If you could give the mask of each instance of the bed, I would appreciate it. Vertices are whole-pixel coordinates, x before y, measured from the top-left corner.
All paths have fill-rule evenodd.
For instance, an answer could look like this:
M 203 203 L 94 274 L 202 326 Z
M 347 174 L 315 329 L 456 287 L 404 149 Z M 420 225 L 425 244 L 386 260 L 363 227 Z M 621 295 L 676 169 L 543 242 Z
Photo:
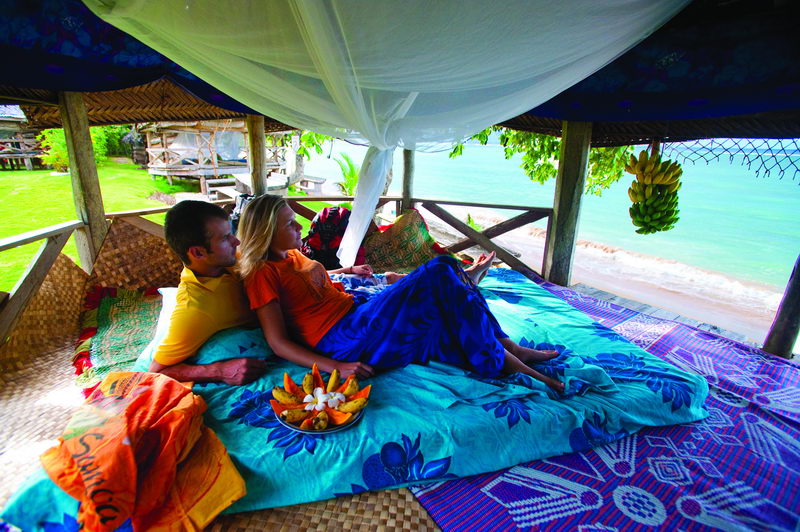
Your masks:
M 567 383 L 568 393 L 559 399 L 541 383 L 520 375 L 488 380 L 444 364 L 414 365 L 372 378 L 373 391 L 364 418 L 348 430 L 322 436 L 302 435 L 280 426 L 268 405 L 272 388 L 287 371 L 297 382 L 307 370 L 271 357 L 269 373 L 251 385 L 239 388 L 216 384 L 196 385 L 194 391 L 209 404 L 204 422 L 218 434 L 247 483 L 248 493 L 225 511 L 236 512 L 286 505 L 393 487 L 424 485 L 416 494 L 438 522 L 436 503 L 453 499 L 445 490 L 453 483 L 466 482 L 535 461 L 619 445 L 645 427 L 689 424 L 709 418 L 707 381 L 687 367 L 685 371 L 649 353 L 566 302 L 544 284 L 536 284 L 514 271 L 496 268 L 491 270 L 480 286 L 490 306 L 508 334 L 524 345 L 560 351 L 560 357 L 536 367 L 541 371 L 560 376 Z M 25 529 L 45 528 L 44 523 L 63 523 L 75 517 L 78 505 L 41 472 L 33 477 L 10 499 L 2 518 Z M 239 356 L 263 356 L 266 346 L 258 330 L 233 329 L 220 333 L 198 353 L 198 364 Z M 595 509 L 604 499 L 588 494 L 577 499 Z M 369 292 L 381 288 L 352 286 L 353 291 Z

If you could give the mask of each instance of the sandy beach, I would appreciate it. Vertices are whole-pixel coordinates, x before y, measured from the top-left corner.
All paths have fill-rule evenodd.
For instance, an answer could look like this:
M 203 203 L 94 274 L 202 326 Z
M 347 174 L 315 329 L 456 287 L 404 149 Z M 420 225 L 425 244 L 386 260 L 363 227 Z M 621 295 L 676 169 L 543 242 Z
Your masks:
M 678 262 L 645 255 L 588 241 L 578 240 L 572 274 L 572 284 L 581 283 L 623 297 L 664 309 L 742 335 L 752 342 L 761 346 L 769 329 L 783 293 L 771 286 L 740 280 L 718 272 L 709 271 Z M 518 255 L 521 260 L 541 272 L 545 230 L 529 226 L 510 232 L 493 240 Z M 457 240 L 456 232 L 433 215 L 421 209 L 433 235 L 444 243 Z M 470 208 L 469 213 L 480 226 L 488 227 L 503 220 L 495 215 L 482 214 L 478 209 Z M 446 209 L 461 219 L 466 219 L 467 209 L 448 205 Z

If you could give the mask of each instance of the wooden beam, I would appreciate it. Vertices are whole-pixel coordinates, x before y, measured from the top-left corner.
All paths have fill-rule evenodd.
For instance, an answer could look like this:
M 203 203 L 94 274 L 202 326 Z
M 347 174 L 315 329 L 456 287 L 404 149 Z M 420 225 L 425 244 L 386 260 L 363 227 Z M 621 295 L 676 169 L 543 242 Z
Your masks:
M 414 172 L 415 152 L 412 150 L 403 149 L 403 160 L 404 164 L 402 188 L 401 210 L 397 212 L 398 217 L 403 212 L 413 207 L 413 184 Z
M 311 201 L 315 202 L 319 201 L 332 202 L 350 202 L 354 201 L 354 196 L 291 196 L 289 199 L 293 201 L 302 202 L 306 202 Z M 401 198 L 397 196 L 379 196 L 379 206 L 390 201 L 399 201 Z
M 106 213 L 106 217 L 110 219 L 119 218 L 123 218 L 133 216 L 139 216 L 163 213 L 170 210 L 172 206 L 164 206 L 162 207 L 157 207 L 124 211 L 118 211 L 110 213 Z M 230 199 L 221 199 L 208 202 L 210 203 L 222 206 L 233 203 L 234 200 Z
M 40 229 L 17 235 L 0 239 L 0 251 L 15 248 L 20 246 L 64 233 L 70 234 L 76 229 L 83 226 L 83 223 L 79 221 L 70 221 Z
M 792 352 L 800 331 L 800 256 L 798 256 L 774 320 L 765 341 L 763 350 L 776 355 L 787 358 L 792 358 Z
M 476 231 L 439 206 L 432 202 L 426 202 L 421 205 L 429 211 L 489 251 L 495 251 L 498 258 L 507 264 L 513 269 L 527 275 L 531 271 L 535 271 L 516 257 L 506 250 L 495 244 L 487 237 Z
M 165 239 L 164 228 L 163 226 L 150 220 L 137 216 L 129 216 L 129 217 L 120 218 L 130 224 L 154 236 Z
M 74 92 L 59 92 L 59 105 L 69 158 L 74 202 L 78 218 L 86 225 L 75 232 L 81 266 L 86 272 L 91 272 L 95 258 L 107 233 L 107 225 L 88 123 L 88 117 L 82 93 Z
M 564 121 L 562 129 L 563 133 L 561 145 L 558 174 L 555 192 L 553 216 L 548 234 L 548 248 L 545 260 L 544 275 L 549 282 L 569 287 L 577 235 L 577 229 L 581 200 L 585 185 L 591 137 L 592 124 L 588 122 L 570 122 Z
M 303 205 L 297 201 L 294 198 L 288 199 L 288 203 L 291 208 L 298 214 L 309 220 L 313 220 L 317 213 L 312 209 Z
M 536 211 L 528 211 L 486 229 L 480 233 L 489 238 L 493 238 L 502 234 L 538 220 L 547 216 L 547 214 Z M 454 253 L 461 251 L 476 244 L 471 239 L 466 238 L 447 247 L 448 251 Z
M 248 161 L 251 173 L 251 182 L 253 194 L 257 196 L 267 193 L 267 177 L 265 128 L 265 120 L 263 115 L 257 115 L 247 114 L 246 119 L 248 142 Z
M 452 201 L 448 200 L 412 198 L 412 201 L 417 203 L 426 202 L 432 202 L 441 205 L 447 205 L 462 206 L 512 210 L 541 212 L 548 216 L 552 213 L 553 209 L 549 207 L 536 207 L 502 204 L 489 204 L 477 202 Z
M 11 291 L 10 295 L 0 310 L 0 343 L 4 342 L 12 330 L 19 317 L 38 290 L 56 259 L 69 238 L 71 232 L 64 232 L 48 237 L 22 277 Z
M 313 220 L 317 213 L 313 210 L 301 204 L 300 201 L 303 201 L 302 197 L 293 196 L 286 199 L 290 207 L 298 214 L 309 220 Z M 388 202 L 393 200 L 384 197 L 379 199 L 376 209 L 379 208 Z M 313 197 L 305 201 L 311 200 L 316 201 L 319 198 Z

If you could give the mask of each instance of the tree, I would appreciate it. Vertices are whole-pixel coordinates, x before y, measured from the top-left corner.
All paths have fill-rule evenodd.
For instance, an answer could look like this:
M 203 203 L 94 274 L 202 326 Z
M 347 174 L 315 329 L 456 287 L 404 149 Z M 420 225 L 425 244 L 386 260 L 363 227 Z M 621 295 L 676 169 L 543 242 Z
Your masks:
M 354 196 L 357 187 L 360 169 L 360 167 L 354 163 L 350 156 L 345 153 L 340 153 L 341 158 L 336 158 L 334 159 L 339 166 L 342 174 L 343 180 L 342 182 L 337 183 L 337 185 L 344 196 Z
M 500 143 L 504 148 L 505 159 L 509 159 L 518 153 L 522 155 L 522 163 L 520 167 L 531 180 L 542 184 L 557 175 L 557 165 L 560 149 L 561 139 L 553 136 L 513 130 L 498 126 L 492 126 L 472 136 L 471 139 L 476 140 L 483 145 L 487 144 L 492 133 L 498 133 Z M 589 172 L 587 176 L 585 192 L 599 195 L 622 177 L 625 163 L 633 151 L 631 146 L 606 148 L 591 148 L 589 156 Z M 463 153 L 464 143 L 455 145 L 450 154 L 451 159 Z
M 67 170 L 69 166 L 69 161 L 65 135 L 64 130 L 60 128 L 58 129 L 44 129 L 37 137 L 45 153 L 42 157 L 42 161 L 46 164 L 51 166 L 57 170 L 63 172 Z M 94 160 L 97 165 L 103 164 L 107 158 L 107 141 L 108 131 L 103 127 L 90 127 L 90 134 L 93 146 Z

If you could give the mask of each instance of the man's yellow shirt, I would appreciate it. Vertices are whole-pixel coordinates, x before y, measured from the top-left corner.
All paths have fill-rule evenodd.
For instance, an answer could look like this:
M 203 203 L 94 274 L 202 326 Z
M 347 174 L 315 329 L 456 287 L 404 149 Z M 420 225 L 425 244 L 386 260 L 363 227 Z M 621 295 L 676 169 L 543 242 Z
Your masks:
M 219 277 L 199 277 L 191 270 L 184 266 L 176 297 L 176 306 L 171 318 L 168 333 L 155 352 L 154 361 L 163 365 L 175 365 L 194 355 L 198 350 L 212 335 L 221 330 L 237 326 L 253 325 L 257 324 L 255 315 L 250 309 L 243 285 L 239 278 L 232 273 L 228 272 Z

